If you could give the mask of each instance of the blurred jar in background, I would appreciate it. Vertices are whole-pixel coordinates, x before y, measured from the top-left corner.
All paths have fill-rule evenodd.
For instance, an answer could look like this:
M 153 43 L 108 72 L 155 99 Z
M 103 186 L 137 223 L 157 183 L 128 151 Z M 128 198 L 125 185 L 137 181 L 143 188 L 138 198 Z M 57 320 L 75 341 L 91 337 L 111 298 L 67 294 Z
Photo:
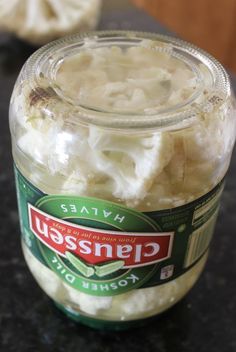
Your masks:
M 101 8 L 102 0 L 29 0 L 12 0 L 8 1 L 4 0 L 0 0 L 0 29 L 6 31 L 13 33 L 20 38 L 29 42 L 35 45 L 43 45 L 53 40 L 64 36 L 68 34 L 72 34 L 76 32 L 91 30 L 95 28 L 99 20 Z

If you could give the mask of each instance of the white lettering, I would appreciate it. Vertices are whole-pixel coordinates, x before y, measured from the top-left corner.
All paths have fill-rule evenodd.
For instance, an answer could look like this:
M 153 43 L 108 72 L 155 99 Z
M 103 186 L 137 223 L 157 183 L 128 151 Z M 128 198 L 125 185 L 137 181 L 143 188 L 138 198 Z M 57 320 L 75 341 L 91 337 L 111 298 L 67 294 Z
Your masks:
M 58 261 L 56 269 L 59 271 L 62 269 L 62 266 Z
M 145 248 L 150 247 L 151 247 L 151 252 L 149 253 L 145 252 L 144 255 L 146 257 L 148 257 L 156 255 L 160 250 L 160 245 L 156 243 L 152 242 L 152 243 L 145 244 L 144 246 Z
M 100 290 L 103 291 L 109 291 L 109 287 L 108 284 L 103 284 L 105 285 L 100 284 Z
M 92 208 L 90 209 L 94 210 L 94 213 L 97 217 L 98 213 L 98 209 L 96 208 Z
M 58 261 L 56 257 L 54 256 L 52 260 L 52 263 L 56 263 Z
M 91 247 L 91 242 L 86 240 L 83 240 L 79 241 L 79 246 L 83 249 L 80 249 L 80 252 L 83 254 L 91 254 L 92 252 L 91 248 L 90 245 Z
M 132 248 L 133 249 L 131 245 L 117 245 L 117 256 L 120 258 L 129 258 L 130 255 L 128 253 L 132 252 Z
M 82 287 L 88 289 L 89 289 L 89 283 L 84 281 L 82 281 Z
M 84 205 L 81 210 L 81 213 L 85 213 L 84 212 L 87 214 L 89 214 L 89 211 L 88 210 Z
M 71 250 L 75 250 L 77 249 L 76 242 L 75 244 L 76 239 L 72 236 L 66 236 L 65 239 L 66 244 L 66 248 L 70 249 Z
M 92 283 L 91 286 L 91 287 L 93 291 L 97 291 L 98 289 L 98 288 L 97 284 Z
M 120 217 L 120 216 L 121 215 L 117 214 L 114 219 L 115 221 L 119 221 L 121 223 L 124 221 L 125 217 L 125 216 Z
M 132 280 L 132 283 L 136 283 L 134 282 L 139 281 L 139 278 L 133 274 L 131 274 L 128 278 L 127 276 L 127 280 Z
M 103 214 L 105 218 L 109 217 L 112 213 L 111 211 L 109 212 L 105 210 L 103 210 Z
M 49 237 L 48 232 L 48 225 L 46 223 L 42 222 L 41 221 L 37 216 L 35 219 L 36 227 L 39 233 L 43 235 L 48 238 Z
M 51 233 L 50 231 L 50 236 L 53 242 L 55 242 L 57 244 L 63 244 L 64 240 L 63 236 L 62 235 L 59 231 L 53 228 L 50 229 Z
M 74 204 L 70 204 L 70 210 L 72 213 L 76 213 L 77 211 L 76 206 Z
M 71 274 L 67 274 L 66 273 L 65 278 L 68 282 L 73 283 L 75 280 L 75 276 L 74 276 Z
M 105 257 L 113 258 L 112 257 L 112 246 L 108 244 L 105 244 L 95 243 L 95 256 L 102 256 L 101 249 L 102 251 L 102 248 L 106 249 L 106 252 Z
M 65 204 L 61 204 L 61 208 L 64 213 L 67 213 L 68 211 L 68 210 Z
M 127 286 L 128 283 L 127 280 L 120 280 L 118 283 L 118 285 L 122 287 Z
M 143 245 L 140 244 L 136 245 L 135 258 L 135 262 L 140 262 L 141 260 L 142 246 Z

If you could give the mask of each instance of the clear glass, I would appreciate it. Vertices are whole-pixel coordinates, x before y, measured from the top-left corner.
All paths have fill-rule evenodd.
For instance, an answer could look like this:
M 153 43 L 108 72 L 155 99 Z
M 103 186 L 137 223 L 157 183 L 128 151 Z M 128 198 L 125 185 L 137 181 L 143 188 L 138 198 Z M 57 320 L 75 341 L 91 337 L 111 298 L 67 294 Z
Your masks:
M 52 43 L 38 50 L 24 66 L 14 88 L 10 108 L 10 123 L 14 161 L 21 172 L 32 184 L 47 194 L 63 194 L 94 197 L 112 201 L 140 211 L 154 211 L 174 208 L 188 203 L 209 192 L 224 178 L 229 165 L 236 134 L 235 117 L 235 102 L 227 74 L 217 61 L 201 50 L 185 42 L 171 38 L 153 34 L 116 31 L 95 33 L 85 36 L 73 36 Z M 78 312 L 86 316 L 109 321 L 129 321 L 149 317 L 163 312 L 182 298 L 196 282 L 205 264 L 208 252 L 185 274 L 163 285 L 137 290 L 111 297 L 95 297 L 76 291 L 67 285 L 55 274 L 39 262 L 23 243 L 23 250 L 27 264 L 42 289 L 55 301 L 63 305 L 69 310 Z

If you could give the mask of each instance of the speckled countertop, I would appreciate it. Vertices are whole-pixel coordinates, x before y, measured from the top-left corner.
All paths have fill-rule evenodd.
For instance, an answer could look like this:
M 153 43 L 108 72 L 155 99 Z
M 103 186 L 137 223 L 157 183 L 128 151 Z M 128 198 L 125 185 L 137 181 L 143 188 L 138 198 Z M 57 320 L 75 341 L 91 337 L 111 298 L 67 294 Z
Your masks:
M 27 269 L 22 256 L 20 245 L 18 220 L 13 177 L 8 124 L 8 108 L 10 96 L 16 78 L 23 63 L 34 49 L 17 40 L 5 35 L 0 35 L 0 114 L 1 118 L 0 133 L 0 192 L 1 196 L 0 217 L 0 352 L 37 352 L 41 351 L 66 352 L 74 351 L 89 352 L 126 352 L 153 351 L 164 352 L 236 352 L 236 193 L 236 152 L 233 156 L 215 235 L 206 269 L 197 284 L 185 299 L 150 325 L 130 331 L 111 333 L 96 331 L 81 325 L 77 325 L 62 315 L 38 287 Z M 132 12 L 131 10 L 105 12 L 99 27 L 105 29 L 120 28 L 167 32 L 152 19 L 138 11 Z M 236 89 L 236 80 L 233 81 Z

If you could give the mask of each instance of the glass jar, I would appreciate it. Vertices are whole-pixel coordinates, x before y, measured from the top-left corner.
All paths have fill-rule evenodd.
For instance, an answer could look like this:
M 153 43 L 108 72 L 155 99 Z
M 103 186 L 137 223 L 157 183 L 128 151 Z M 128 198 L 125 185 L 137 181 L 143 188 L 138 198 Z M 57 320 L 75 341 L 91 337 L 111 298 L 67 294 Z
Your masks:
M 10 106 L 10 122 L 24 257 L 30 270 L 40 286 L 68 316 L 87 325 L 119 329 L 138 323 L 163 312 L 181 299 L 196 282 L 205 265 L 219 207 L 219 202 L 235 139 L 235 103 L 228 76 L 223 67 L 212 57 L 188 43 L 160 35 L 134 32 L 114 31 L 72 36 L 49 44 L 34 53 L 24 66 L 15 85 Z

